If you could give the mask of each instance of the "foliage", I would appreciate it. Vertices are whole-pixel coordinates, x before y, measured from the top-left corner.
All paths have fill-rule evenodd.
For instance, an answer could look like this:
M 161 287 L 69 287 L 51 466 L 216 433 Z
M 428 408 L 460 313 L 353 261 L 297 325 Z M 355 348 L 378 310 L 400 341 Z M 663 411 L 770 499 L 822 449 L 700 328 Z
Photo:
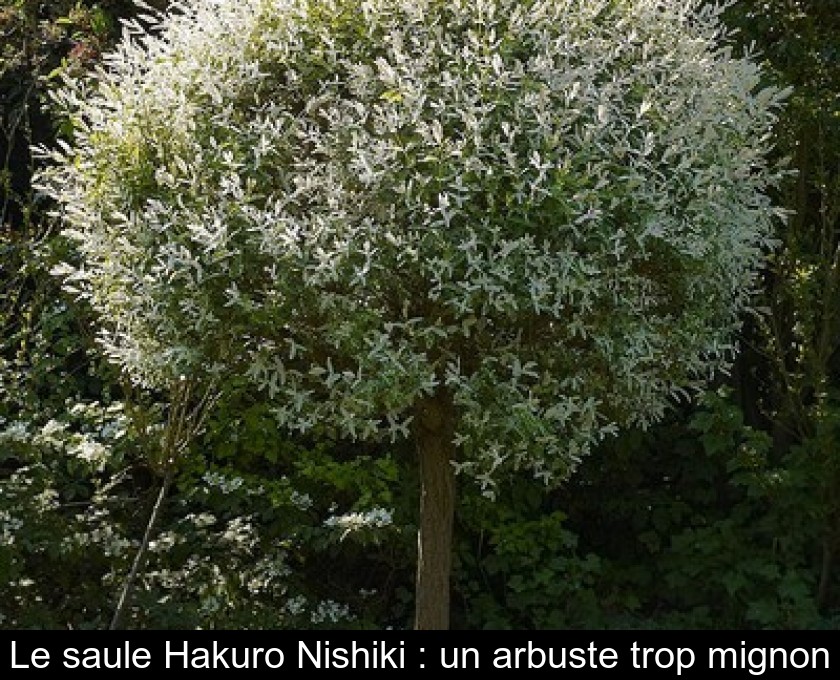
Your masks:
M 840 291 L 840 230 L 840 25 L 840 5 L 834 0 L 824 2 L 800 1 L 764 6 L 756 2 L 739 3 L 730 10 L 732 24 L 741 26 L 748 39 L 757 39 L 766 52 L 766 59 L 777 79 L 794 85 L 795 93 L 776 131 L 781 151 L 790 155 L 797 174 L 781 187 L 780 198 L 792 213 L 792 219 L 782 234 L 782 245 L 771 267 L 765 297 L 768 313 L 750 336 L 753 354 L 743 363 L 757 374 L 755 401 L 763 409 L 764 423 L 774 434 L 773 459 L 787 461 L 796 474 L 804 474 L 810 482 L 810 494 L 818 505 L 808 519 L 809 526 L 820 525 L 813 538 L 821 553 L 816 600 L 823 612 L 837 606 L 836 557 L 840 548 L 840 508 L 836 491 L 840 482 L 836 453 L 840 335 L 838 299 Z
M 804 472 L 790 460 L 774 463 L 769 459 L 770 437 L 745 425 L 740 412 L 727 398 L 709 392 L 700 411 L 691 416 L 688 431 L 676 423 L 652 436 L 625 443 L 624 450 L 606 452 L 615 461 L 586 481 L 607 493 L 612 488 L 611 502 L 597 509 L 588 504 L 571 512 L 577 524 L 593 521 L 601 530 L 587 533 L 587 546 L 611 562 L 607 591 L 634 592 L 638 601 L 624 612 L 630 619 L 667 627 L 811 627 L 817 620 L 813 596 L 814 572 L 807 548 L 820 528 L 809 518 L 815 507 Z
M 717 46 L 723 36 L 715 10 L 666 0 L 571 2 L 405 2 L 396 0 L 270 3 L 266 2 L 185 2 L 151 33 L 135 25 L 94 80 L 70 79 L 59 99 L 74 125 L 73 145 L 50 154 L 55 164 L 41 175 L 41 183 L 60 204 L 80 260 L 61 268 L 69 289 L 91 304 L 101 318 L 100 343 L 136 383 L 160 387 L 181 376 L 248 375 L 274 405 L 281 426 L 382 442 L 404 439 L 417 404 L 430 394 L 450 394 L 457 416 L 458 468 L 473 472 L 490 494 L 498 467 L 528 468 L 544 480 L 566 475 L 591 445 L 623 424 L 649 424 L 685 383 L 698 382 L 728 357 L 730 336 L 755 286 L 756 270 L 770 238 L 773 209 L 764 193 L 779 177 L 764 159 L 781 93 L 760 86 L 758 68 Z
M 336 502 L 327 507 L 295 489 L 286 476 L 275 481 L 214 467 L 199 477 L 181 476 L 161 529 L 151 544 L 151 554 L 127 621 L 131 627 L 176 628 L 248 628 L 370 626 L 367 610 L 377 611 L 377 622 L 392 614 L 379 603 L 381 589 L 399 585 L 379 578 L 393 559 L 387 555 L 399 533 L 393 528 L 391 514 L 380 509 L 340 513 Z M 16 469 L 3 480 L 2 535 L 0 539 L 0 574 L 4 627 L 103 627 L 111 617 L 116 589 L 136 550 L 151 501 L 147 470 L 139 464 L 125 465 L 131 442 L 120 408 L 76 408 L 77 423 L 85 422 L 83 435 L 54 420 L 32 434 L 18 421 L 2 431 L 3 465 L 13 462 Z M 336 579 L 331 567 L 336 559 L 370 565 L 357 579 Z M 320 498 L 341 498 L 320 476 L 319 483 L 328 490 Z M 353 499 L 352 489 L 343 489 L 344 496 Z M 305 485 L 308 477 L 303 473 L 298 479 Z M 364 546 L 362 556 L 353 546 Z
M 820 499 L 813 496 L 813 468 L 805 451 L 797 450 L 777 464 L 769 460 L 770 437 L 746 425 L 729 392 L 708 392 L 701 407 L 647 433 L 632 432 L 607 443 L 584 462 L 575 478 L 550 498 L 526 481 L 511 485 L 496 505 L 466 502 L 458 586 L 468 627 L 515 628 L 809 628 L 832 625 L 832 619 L 818 615 L 814 594 L 820 566 L 813 549 L 820 536 Z
M 791 218 L 779 232 L 780 243 L 763 286 L 763 315 L 749 320 L 731 382 L 733 391 L 707 394 L 699 408 L 685 406 L 647 433 L 631 431 L 601 446 L 566 487 L 531 512 L 546 513 L 561 507 L 567 516 L 562 525 L 574 550 L 556 551 L 575 559 L 599 558 L 588 592 L 599 606 L 578 605 L 577 612 L 586 612 L 585 627 L 802 628 L 837 627 L 837 472 L 838 408 L 836 254 L 840 117 L 838 5 L 833 1 L 771 3 L 743 0 L 727 8 L 726 22 L 740 30 L 737 38 L 743 46 L 756 41 L 769 79 L 796 88 L 774 131 L 779 154 L 791 156 L 796 172 L 779 187 L 776 200 L 791 211 Z M 509 611 L 516 607 L 495 588 L 482 589 L 484 610 L 474 624 L 510 625 Z M 505 561 L 507 573 L 521 573 L 530 584 L 528 561 Z M 534 506 L 501 496 L 519 514 Z M 539 616 L 518 620 L 518 627 L 540 626 Z M 532 534 L 529 552 L 538 552 L 543 534 Z M 578 626 L 576 616 L 565 616 L 558 626 Z M 556 597 L 558 613 L 564 599 Z
M 468 628 L 513 629 L 554 629 L 574 627 L 584 628 L 604 627 L 602 597 L 598 589 L 602 582 L 602 562 L 594 553 L 578 555 L 578 536 L 566 526 L 566 513 L 547 507 L 544 490 L 532 482 L 522 480 L 503 485 L 495 503 L 472 492 L 462 502 L 459 518 L 464 536 L 459 546 L 456 583 L 459 625 Z
M 795 88 L 774 130 L 774 144 L 798 172 L 775 189 L 775 201 L 793 212 L 778 234 L 780 246 L 763 278 L 765 317 L 749 317 L 728 391 L 708 393 L 699 405 L 684 404 L 647 432 L 632 429 L 598 445 L 569 482 L 547 495 L 542 482 L 520 474 L 497 479 L 494 503 L 468 486 L 459 507 L 453 623 L 469 628 L 767 628 L 837 627 L 837 443 L 840 431 L 837 391 L 836 235 L 840 73 L 836 0 L 738 1 L 724 15 L 743 46 L 756 39 L 765 81 Z M 125 0 L 0 1 L 2 123 L 0 155 L 0 627 L 79 628 L 106 626 L 159 483 L 151 462 L 168 407 L 161 395 L 132 387 L 98 357 L 89 329 L 94 325 L 89 308 L 61 294 L 48 272 L 60 260 L 78 261 L 44 218 L 47 203 L 32 190 L 29 143 L 52 144 L 55 133 L 70 134 L 73 126 L 45 95 L 65 71 L 78 80 L 111 48 L 122 18 L 139 11 Z M 128 622 L 135 627 L 405 627 L 410 619 L 416 470 L 395 444 L 342 443 L 327 437 L 291 437 L 278 430 L 272 407 L 245 380 L 231 380 L 202 437 L 191 448 L 172 489 Z M 464 121 L 442 121 L 442 147 L 431 146 L 428 164 L 442 162 L 444 150 L 466 142 Z M 382 112 L 405 107 L 405 82 L 383 90 Z M 442 219 L 434 185 L 417 194 Z M 324 68 L 329 55 L 311 55 L 312 73 Z M 223 317 L 232 327 L 249 316 L 240 310 Z M 499 195 L 513 196 L 513 185 L 499 179 Z M 493 293 L 476 287 L 475 300 L 485 304 Z M 584 339 L 575 337 L 574 352 L 584 351 Z M 568 188 L 597 195 L 591 186 Z
M 43 272 L 55 263 L 60 251 L 50 236 L 29 181 L 34 167 L 28 144 L 51 139 L 50 118 L 42 108 L 48 73 L 60 64 L 73 42 L 104 40 L 103 26 L 85 23 L 95 10 L 85 3 L 4 2 L 0 4 L 0 24 L 4 37 L 0 66 L 0 91 L 3 103 L 0 136 L 0 257 L 0 441 L 0 512 L 4 529 L 0 560 L 4 625 L 49 626 L 95 619 L 99 603 L 96 578 L 108 569 L 109 554 L 120 549 L 119 541 L 97 556 L 67 546 L 70 535 L 89 531 L 83 510 L 107 484 L 107 477 L 125 462 L 127 434 L 125 410 L 114 395 L 119 389 L 114 373 L 87 353 L 91 343 L 85 332 L 90 322 L 83 308 L 71 308 L 59 293 L 59 286 Z M 68 69 L 79 62 L 75 57 L 66 57 Z
M 64 243 L 49 231 L 42 204 L 28 185 L 32 159 L 23 151 L 31 143 L 51 138 L 62 119 L 44 107 L 46 89 L 62 72 L 81 73 L 113 39 L 118 17 L 130 3 L 14 3 L 2 5 L 4 34 L 13 38 L 5 46 L 0 77 L 4 95 L 2 148 L 4 152 L 0 287 L 0 528 L 0 626 L 20 628 L 96 628 L 108 625 L 116 593 L 136 549 L 157 490 L 157 455 L 169 405 L 158 395 L 131 388 L 100 359 L 88 330 L 92 324 L 88 307 L 66 300 L 49 270 L 67 254 Z M 385 454 L 367 469 L 363 458 L 327 464 L 327 453 L 313 451 L 308 466 L 301 463 L 309 449 L 276 437 L 276 429 L 247 407 L 229 400 L 221 405 L 203 443 L 219 454 L 200 455 L 193 449 L 175 484 L 129 617 L 129 625 L 140 627 L 313 627 L 372 624 L 369 610 L 402 626 L 402 618 L 387 609 L 377 589 L 402 587 L 392 550 L 401 534 L 391 525 L 380 529 L 363 521 L 378 504 L 396 505 L 376 481 L 391 479 L 395 471 Z M 339 554 L 353 561 L 361 544 L 369 568 L 358 582 L 336 582 L 329 566 Z M 298 468 L 269 454 L 282 449 L 295 452 Z M 385 570 L 391 586 L 374 579 Z M 317 491 L 318 503 L 298 487 Z M 353 519 L 352 531 L 335 528 Z M 375 568 L 379 555 L 385 567 Z M 242 427 L 242 415 L 252 418 Z

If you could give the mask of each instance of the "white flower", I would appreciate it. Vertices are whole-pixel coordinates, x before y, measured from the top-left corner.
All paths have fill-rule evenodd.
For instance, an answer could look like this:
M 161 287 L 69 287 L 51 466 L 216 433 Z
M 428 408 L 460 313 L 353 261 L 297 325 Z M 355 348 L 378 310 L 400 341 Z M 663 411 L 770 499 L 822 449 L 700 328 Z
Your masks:
M 311 613 L 310 618 L 311 622 L 316 625 L 326 622 L 335 623 L 352 620 L 352 616 L 348 605 L 329 600 L 325 600 L 319 602 L 315 610 Z
M 393 521 L 393 511 L 380 507 L 376 507 L 364 512 L 354 512 L 336 516 L 331 516 L 324 521 L 324 526 L 337 528 L 342 530 L 341 539 L 342 541 L 348 534 L 368 528 L 383 528 L 392 525 Z
M 110 450 L 101 443 L 83 436 L 78 438 L 68 449 L 68 453 L 92 465 L 98 470 L 103 470 L 110 458 Z

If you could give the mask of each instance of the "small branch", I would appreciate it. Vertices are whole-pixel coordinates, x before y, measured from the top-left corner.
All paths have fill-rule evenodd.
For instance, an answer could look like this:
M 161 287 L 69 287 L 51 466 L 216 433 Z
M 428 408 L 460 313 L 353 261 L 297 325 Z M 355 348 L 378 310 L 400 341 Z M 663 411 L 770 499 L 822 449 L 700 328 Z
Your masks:
M 162 448 L 162 459 L 158 462 L 164 473 L 161 488 L 147 524 L 141 544 L 134 559 L 131 569 L 124 582 L 110 625 L 108 630 L 117 630 L 121 627 L 128 604 L 138 576 L 144 567 L 152 537 L 159 519 L 166 497 L 173 482 L 180 459 L 190 442 L 202 431 L 207 414 L 220 396 L 211 388 L 207 389 L 193 410 L 189 411 L 189 404 L 192 397 L 192 386 L 187 380 L 173 386 L 170 411 Z
M 124 582 L 114 614 L 108 630 L 120 630 L 122 622 L 127 605 L 137 577 L 144 565 L 148 551 L 149 545 L 163 505 L 174 478 L 174 469 L 170 469 L 165 476 L 159 493 L 151 514 L 140 546 L 134 560 L 130 571 Z

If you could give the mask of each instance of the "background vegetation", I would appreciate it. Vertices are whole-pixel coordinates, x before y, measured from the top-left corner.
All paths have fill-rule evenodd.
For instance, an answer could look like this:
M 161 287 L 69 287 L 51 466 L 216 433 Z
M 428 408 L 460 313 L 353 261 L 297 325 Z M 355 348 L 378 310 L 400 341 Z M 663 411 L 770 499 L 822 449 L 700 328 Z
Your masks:
M 588 457 L 570 483 L 551 493 L 525 477 L 501 487 L 494 503 L 464 484 L 457 521 L 452 626 L 473 628 L 616 627 L 836 627 L 840 610 L 840 351 L 840 0 L 739 0 L 726 13 L 740 50 L 755 44 L 774 81 L 796 89 L 777 131 L 778 148 L 796 170 L 776 200 L 792 213 L 766 275 L 762 315 L 746 320 L 737 367 L 694 404 L 677 404 L 668 421 L 646 432 L 627 431 Z M 119 19 L 138 12 L 128 0 L 75 1 L 0 0 L 0 518 L 0 627 L 97 628 L 107 626 L 162 482 L 161 440 L 175 420 L 169 395 L 140 393 L 124 383 L 94 352 L 89 312 L 64 293 L 49 272 L 65 248 L 45 205 L 31 186 L 33 142 L 51 144 L 65 132 L 47 97 L 61 71 L 92 69 L 119 34 Z M 124 623 L 130 627 L 406 627 L 412 614 L 417 488 L 411 451 L 291 438 L 277 431 L 266 408 L 244 392 L 227 394 L 187 453 L 172 487 Z

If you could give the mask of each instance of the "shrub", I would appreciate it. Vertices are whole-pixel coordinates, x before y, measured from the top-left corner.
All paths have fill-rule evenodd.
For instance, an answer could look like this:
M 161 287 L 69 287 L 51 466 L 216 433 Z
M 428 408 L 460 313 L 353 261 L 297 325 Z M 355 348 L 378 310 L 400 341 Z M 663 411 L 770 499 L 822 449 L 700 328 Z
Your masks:
M 210 382 L 247 376 L 274 406 L 278 424 L 293 429 L 387 442 L 414 436 L 423 477 L 418 611 L 447 591 L 455 468 L 472 473 L 489 495 L 501 470 L 528 470 L 545 481 L 565 478 L 592 444 L 623 425 L 650 423 L 662 414 L 669 400 L 725 363 L 770 235 L 774 210 L 765 194 L 780 174 L 764 160 L 781 92 L 760 86 L 760 71 L 749 59 L 730 56 L 716 9 L 674 0 L 323 0 L 199 0 L 180 4 L 148 29 L 135 24 L 94 81 L 70 80 L 60 97 L 74 125 L 73 144 L 57 151 L 40 182 L 58 201 L 80 258 L 62 269 L 69 286 L 99 311 L 103 349 L 138 383 L 161 388 L 185 375 Z M 445 601 L 428 620 L 427 625 L 445 625 Z

